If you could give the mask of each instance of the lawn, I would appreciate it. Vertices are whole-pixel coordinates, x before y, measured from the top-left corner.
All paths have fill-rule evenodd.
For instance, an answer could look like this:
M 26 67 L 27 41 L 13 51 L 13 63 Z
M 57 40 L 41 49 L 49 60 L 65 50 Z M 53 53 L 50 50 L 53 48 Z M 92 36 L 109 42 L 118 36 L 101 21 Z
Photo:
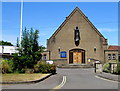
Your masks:
M 28 81 L 37 80 L 43 77 L 49 75 L 47 74 L 33 73 L 35 74 L 2 74 L 2 81 L 5 82 L 10 82 L 23 81 Z

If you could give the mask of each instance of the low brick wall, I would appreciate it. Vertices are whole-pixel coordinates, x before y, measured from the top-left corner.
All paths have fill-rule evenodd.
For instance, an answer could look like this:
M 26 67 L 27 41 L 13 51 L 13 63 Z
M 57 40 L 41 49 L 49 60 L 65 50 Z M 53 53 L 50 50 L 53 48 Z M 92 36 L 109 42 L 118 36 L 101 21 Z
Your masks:
M 68 64 L 67 59 L 55 59 L 57 60 L 53 60 L 54 64 L 58 65 L 56 66 L 64 65 Z

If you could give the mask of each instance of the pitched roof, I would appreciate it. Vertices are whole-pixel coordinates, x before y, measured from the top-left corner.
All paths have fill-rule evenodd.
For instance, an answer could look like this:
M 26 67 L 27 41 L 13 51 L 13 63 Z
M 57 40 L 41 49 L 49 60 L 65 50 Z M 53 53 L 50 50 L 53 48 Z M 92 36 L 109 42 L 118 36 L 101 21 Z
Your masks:
M 115 51 L 118 50 L 116 51 L 120 50 L 120 46 L 114 46 L 110 45 L 108 48 L 108 50 L 112 50 Z
M 86 17 L 82 11 L 77 7 L 71 12 L 71 13 L 68 17 L 67 16 L 65 20 L 54 33 L 49 39 L 50 39 L 56 35 L 67 22 L 72 16 L 77 10 L 83 17 L 90 25 L 101 38 L 102 36 L 105 40 L 105 38 L 97 29 L 90 21 L 88 18 L 89 17 Z

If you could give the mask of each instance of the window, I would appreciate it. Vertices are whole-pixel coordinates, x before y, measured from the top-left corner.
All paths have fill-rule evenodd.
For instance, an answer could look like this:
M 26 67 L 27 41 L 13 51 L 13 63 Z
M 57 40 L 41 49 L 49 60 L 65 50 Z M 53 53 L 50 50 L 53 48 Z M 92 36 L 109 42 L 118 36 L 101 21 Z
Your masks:
M 45 53 L 44 55 L 44 60 L 48 59 L 47 58 L 47 55 Z
M 66 58 L 67 56 L 65 51 L 61 51 L 60 54 L 61 59 L 62 58 Z
M 96 53 L 96 47 L 94 47 L 94 53 Z
M 120 63 L 120 54 L 118 54 L 118 60 Z
M 114 54 L 112 54 L 112 60 L 116 60 L 116 55 Z
M 108 60 L 111 60 L 111 54 L 108 54 Z

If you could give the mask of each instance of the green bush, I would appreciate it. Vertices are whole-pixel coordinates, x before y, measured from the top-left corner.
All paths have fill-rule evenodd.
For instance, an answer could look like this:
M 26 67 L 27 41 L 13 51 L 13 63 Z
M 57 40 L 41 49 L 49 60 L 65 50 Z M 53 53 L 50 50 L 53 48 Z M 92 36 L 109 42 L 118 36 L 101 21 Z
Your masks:
M 117 62 L 117 66 L 114 71 L 115 74 L 120 74 L 120 62 Z
M 2 72 L 3 74 L 8 73 L 12 73 L 13 71 L 13 61 L 11 60 L 7 60 L 1 59 L 1 63 L 0 64 L 1 64 Z
M 17 67 L 17 69 L 15 69 L 13 73 L 17 74 L 21 73 L 25 73 L 25 68 L 22 68 L 20 71 Z
M 55 74 L 56 72 L 56 66 L 53 64 L 49 64 L 43 61 L 38 62 L 35 66 L 34 64 L 34 71 L 37 73 L 51 73 Z
M 31 69 L 27 68 L 26 70 L 25 68 L 25 73 L 30 73 L 28 74 L 34 73 L 34 69 Z
M 105 72 L 109 73 L 110 71 L 110 64 L 109 63 L 105 63 L 103 66 L 103 72 Z
M 120 63 L 117 59 L 116 61 L 109 62 L 104 64 L 103 67 L 103 72 L 106 72 L 116 74 L 120 74 Z M 116 65 L 117 63 L 117 66 L 114 66 L 112 73 L 111 71 L 110 64 L 115 64 Z

